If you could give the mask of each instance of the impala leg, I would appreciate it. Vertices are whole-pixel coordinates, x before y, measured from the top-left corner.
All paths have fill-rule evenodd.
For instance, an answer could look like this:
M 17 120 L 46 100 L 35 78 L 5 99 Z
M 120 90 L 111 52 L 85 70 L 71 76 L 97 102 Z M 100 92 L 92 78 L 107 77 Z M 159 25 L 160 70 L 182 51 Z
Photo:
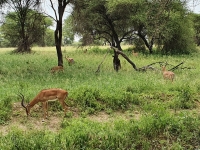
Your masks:
M 59 101 L 61 104 L 63 108 L 65 114 L 66 116 L 66 112 L 68 107 L 64 100 L 59 100 Z
M 43 107 L 44 119 L 46 119 L 48 115 L 47 109 L 48 105 L 48 103 L 47 102 L 43 102 Z

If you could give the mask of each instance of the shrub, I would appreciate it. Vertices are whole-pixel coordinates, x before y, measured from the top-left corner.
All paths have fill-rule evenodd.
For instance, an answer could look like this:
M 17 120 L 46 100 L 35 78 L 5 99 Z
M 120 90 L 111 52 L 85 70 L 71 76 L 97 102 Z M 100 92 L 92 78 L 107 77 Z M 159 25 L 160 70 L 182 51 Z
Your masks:
M 73 94 L 73 99 L 75 100 L 73 100 L 75 104 L 76 105 L 83 111 L 90 110 L 89 113 L 94 113 L 96 111 L 101 111 L 99 110 L 103 109 L 101 102 L 100 94 L 99 90 L 89 87 L 81 87 L 76 90 L 76 91 L 80 91 Z
M 171 107 L 175 109 L 190 109 L 195 107 L 194 98 L 194 93 L 192 88 L 188 85 L 184 85 L 177 89 L 178 91 L 178 93 L 176 97 L 173 102 L 172 101 Z
M 2 99 L 0 103 L 0 124 L 5 124 L 5 122 L 9 120 L 11 116 L 12 112 L 12 102 L 11 97 L 7 97 L 9 98 Z

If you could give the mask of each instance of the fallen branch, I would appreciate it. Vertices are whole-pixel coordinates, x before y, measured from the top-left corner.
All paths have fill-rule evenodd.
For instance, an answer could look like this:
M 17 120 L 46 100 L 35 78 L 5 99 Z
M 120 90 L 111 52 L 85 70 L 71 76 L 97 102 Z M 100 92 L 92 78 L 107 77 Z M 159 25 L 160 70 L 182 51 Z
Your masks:
M 184 63 L 185 62 L 181 62 L 181 63 L 170 69 L 169 70 L 169 71 L 173 71 L 178 68 L 178 67 Z
M 123 56 L 132 66 L 137 72 L 138 70 L 136 66 L 124 53 L 116 48 L 112 46 L 111 45 L 111 49 L 112 49 L 117 53 Z
M 107 52 L 100 64 L 98 66 L 97 71 L 96 69 L 95 73 L 99 73 L 100 72 L 100 68 L 103 63 L 105 59 L 108 54 L 108 52 Z
M 161 66 L 162 65 L 166 63 L 164 62 L 155 62 L 153 63 L 152 63 L 146 66 L 144 66 L 138 69 L 140 71 L 146 71 L 147 69 L 156 70 L 153 66 L 152 68 L 153 65 L 158 64 Z

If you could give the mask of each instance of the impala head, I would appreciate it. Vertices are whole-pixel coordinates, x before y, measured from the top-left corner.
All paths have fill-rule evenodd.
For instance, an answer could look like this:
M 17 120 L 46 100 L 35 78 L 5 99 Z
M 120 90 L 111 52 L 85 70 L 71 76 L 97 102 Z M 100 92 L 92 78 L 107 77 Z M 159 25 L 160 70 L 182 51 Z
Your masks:
M 69 65 L 73 64 L 74 63 L 74 59 L 69 57 L 70 56 L 65 56 L 66 59 Z
M 162 71 L 166 71 L 166 66 L 162 66 Z
M 20 93 L 19 96 L 22 100 L 21 103 L 22 107 L 24 107 L 26 111 L 27 117 L 30 113 L 30 110 L 28 106 L 29 106 L 29 103 L 26 107 L 24 104 L 24 95 Z

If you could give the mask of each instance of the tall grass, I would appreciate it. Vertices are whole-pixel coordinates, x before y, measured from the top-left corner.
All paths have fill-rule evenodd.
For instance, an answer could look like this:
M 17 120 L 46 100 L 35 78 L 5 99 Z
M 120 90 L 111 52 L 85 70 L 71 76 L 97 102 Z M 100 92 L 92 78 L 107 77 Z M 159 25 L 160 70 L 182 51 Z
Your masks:
M 78 109 L 80 117 L 75 119 L 72 115 L 70 118 L 64 118 L 61 124 L 61 130 L 57 133 L 53 133 L 45 130 L 41 131 L 26 132 L 16 129 L 11 130 L 8 134 L 0 137 L 0 148 L 5 149 L 53 149 L 86 149 L 162 149 L 191 149 L 200 148 L 200 131 L 199 127 L 200 119 L 198 112 L 199 105 L 200 79 L 199 81 L 200 68 L 197 60 L 200 54 L 176 56 L 167 56 L 139 54 L 136 58 L 128 51 L 124 51 L 138 67 L 142 67 L 154 62 L 164 61 L 175 65 L 184 61 L 184 65 L 185 69 L 178 69 L 174 71 L 176 76 L 173 84 L 169 81 L 163 80 L 160 66 L 156 65 L 154 71 L 140 72 L 136 72 L 128 62 L 120 56 L 122 68 L 117 74 L 113 69 L 112 58 L 112 52 L 107 47 L 101 48 L 96 47 L 88 49 L 87 53 L 84 53 L 82 49 L 78 49 L 71 47 L 64 47 L 63 55 L 73 57 L 76 63 L 70 67 L 64 59 L 64 72 L 50 74 L 50 68 L 57 65 L 57 61 L 56 52 L 51 48 L 45 49 L 39 48 L 35 48 L 33 54 L 11 54 L 10 51 L 0 51 L 0 95 L 1 93 L 0 102 L 0 124 L 10 123 L 8 121 L 12 119 L 12 103 L 21 101 L 17 96 L 19 92 L 24 93 L 26 102 L 30 101 L 41 89 L 54 88 L 61 88 L 69 91 L 69 97 L 66 101 L 70 106 Z M 103 111 L 111 115 L 115 112 L 130 112 L 130 118 L 127 120 L 118 118 L 112 122 L 101 123 L 93 121 L 87 119 L 87 115 L 96 114 L 101 111 Z M 134 111 L 139 112 L 141 116 L 139 120 L 132 118 Z M 107 55 L 100 69 L 100 73 L 95 73 L 98 66 L 104 58 Z

